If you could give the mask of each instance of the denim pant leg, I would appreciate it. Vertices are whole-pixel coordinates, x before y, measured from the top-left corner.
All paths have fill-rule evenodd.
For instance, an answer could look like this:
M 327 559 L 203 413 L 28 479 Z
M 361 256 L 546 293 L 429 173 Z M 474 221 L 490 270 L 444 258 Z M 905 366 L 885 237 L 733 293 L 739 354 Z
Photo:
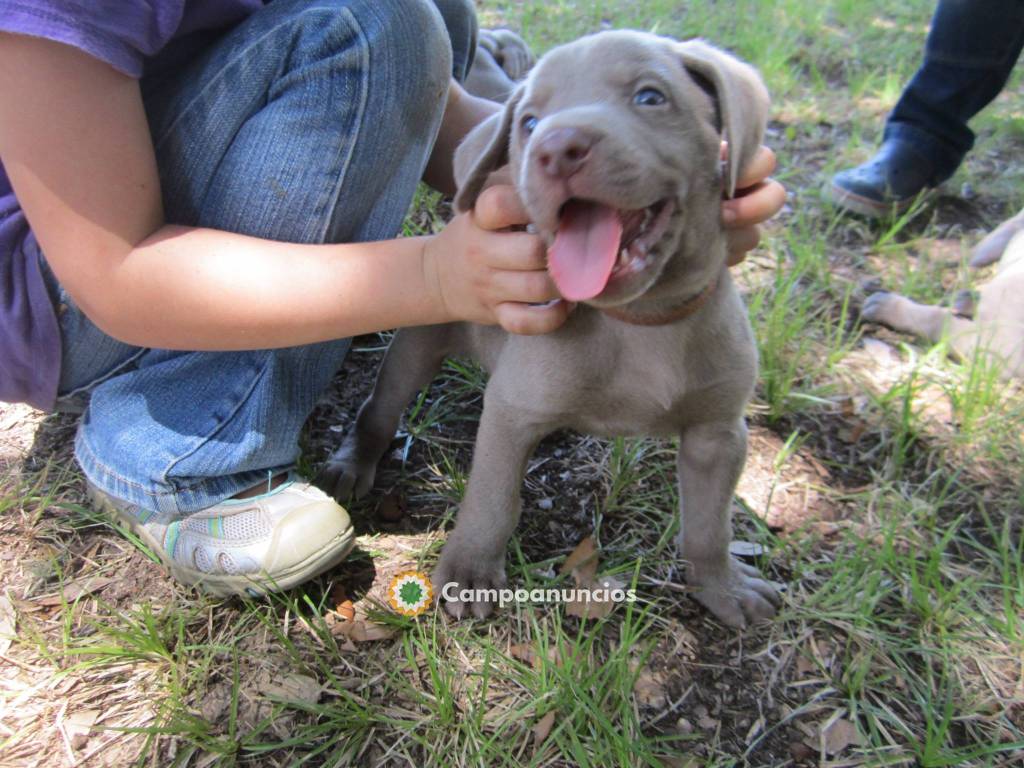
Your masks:
M 432 0 L 442 16 L 451 43 L 453 67 L 452 76 L 460 83 L 464 82 L 474 62 L 479 33 L 479 27 L 473 0 Z
M 906 88 L 888 120 L 884 139 L 900 139 L 910 142 L 934 163 L 936 184 L 951 176 L 973 145 L 975 136 L 967 125 L 968 121 L 997 96 L 1009 77 L 1024 44 L 1024 0 L 939 0 L 928 36 L 923 63 Z
M 452 66 L 450 43 L 437 9 L 422 0 L 276 0 L 221 38 L 174 77 L 159 76 L 142 84 L 156 151 L 168 220 L 292 242 L 353 242 L 391 238 L 399 231 L 439 128 Z M 76 440 L 76 456 L 88 478 L 110 494 L 168 516 L 180 516 L 209 506 L 294 463 L 300 426 L 345 357 L 347 339 L 295 348 L 224 353 L 144 350 L 129 368 L 95 386 Z

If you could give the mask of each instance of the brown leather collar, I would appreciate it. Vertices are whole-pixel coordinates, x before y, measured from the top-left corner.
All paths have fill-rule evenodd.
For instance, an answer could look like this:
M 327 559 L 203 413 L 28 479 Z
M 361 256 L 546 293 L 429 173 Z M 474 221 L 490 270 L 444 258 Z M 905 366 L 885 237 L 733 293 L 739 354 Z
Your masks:
M 671 324 L 691 316 L 707 303 L 718 287 L 719 278 L 717 274 L 706 287 L 694 296 L 686 300 L 676 308 L 662 313 L 646 315 L 627 311 L 621 308 L 601 308 L 601 312 L 614 319 L 629 324 L 641 326 L 658 326 Z

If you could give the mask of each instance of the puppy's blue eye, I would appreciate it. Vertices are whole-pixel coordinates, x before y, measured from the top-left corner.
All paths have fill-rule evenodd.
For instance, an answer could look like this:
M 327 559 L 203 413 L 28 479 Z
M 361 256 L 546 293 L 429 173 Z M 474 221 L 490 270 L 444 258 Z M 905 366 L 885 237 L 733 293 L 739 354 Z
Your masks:
M 655 88 L 648 87 L 640 90 L 634 95 L 633 100 L 634 104 L 642 106 L 657 106 L 663 104 L 668 100 L 662 92 Z
M 535 129 L 539 121 L 535 116 L 527 115 L 521 119 L 521 126 L 526 134 L 531 134 Z

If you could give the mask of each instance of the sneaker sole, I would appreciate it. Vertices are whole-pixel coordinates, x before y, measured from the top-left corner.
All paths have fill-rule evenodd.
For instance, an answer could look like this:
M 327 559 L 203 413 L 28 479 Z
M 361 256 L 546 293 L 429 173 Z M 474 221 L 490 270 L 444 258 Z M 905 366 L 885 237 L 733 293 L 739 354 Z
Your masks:
M 262 572 L 258 574 L 211 574 L 189 568 L 176 562 L 167 554 L 162 545 L 135 517 L 121 510 L 89 486 L 87 493 L 88 498 L 93 508 L 106 514 L 127 527 L 147 545 L 176 580 L 186 585 L 195 586 L 212 595 L 220 597 L 244 596 L 259 597 L 271 592 L 284 591 L 307 581 L 340 563 L 353 548 L 355 541 L 354 528 L 350 525 L 307 558 L 289 569 L 275 576 Z
M 888 203 L 882 203 L 849 191 L 835 184 L 829 184 L 830 198 L 834 205 L 844 210 L 873 219 L 882 219 L 901 214 L 910 208 L 917 198 L 910 198 L 900 201 Z

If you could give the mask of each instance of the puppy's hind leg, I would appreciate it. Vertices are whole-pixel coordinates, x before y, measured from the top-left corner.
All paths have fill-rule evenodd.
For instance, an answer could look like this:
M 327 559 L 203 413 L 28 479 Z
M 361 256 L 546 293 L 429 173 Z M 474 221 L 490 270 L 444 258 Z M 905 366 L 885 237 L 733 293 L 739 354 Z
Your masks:
M 401 329 L 395 335 L 386 353 L 375 382 L 373 392 L 360 408 L 353 427 L 347 433 L 341 445 L 328 459 L 320 474 L 320 482 L 341 501 L 352 495 L 362 497 L 373 485 L 376 467 L 394 436 L 404 409 L 420 389 L 428 384 L 439 371 L 445 357 L 449 354 L 462 328 L 456 325 L 435 325 Z
M 681 436 L 677 461 L 680 487 L 680 529 L 677 545 L 688 566 L 687 581 L 699 588 L 694 597 L 726 625 L 741 628 L 751 622 L 772 617 L 780 600 L 777 592 L 754 568 L 738 561 L 730 555 L 732 497 L 745 460 L 747 444 L 747 429 L 741 418 L 735 422 L 702 424 L 686 429 Z

